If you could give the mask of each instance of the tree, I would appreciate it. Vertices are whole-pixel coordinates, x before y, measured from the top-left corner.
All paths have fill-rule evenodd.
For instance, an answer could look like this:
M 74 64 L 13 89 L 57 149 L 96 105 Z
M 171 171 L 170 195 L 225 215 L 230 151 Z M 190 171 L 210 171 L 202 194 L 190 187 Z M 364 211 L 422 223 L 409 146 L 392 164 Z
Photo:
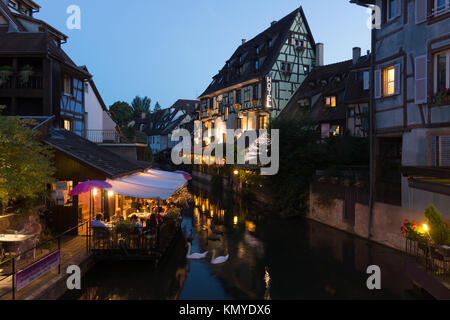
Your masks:
M 118 101 L 109 107 L 109 108 L 114 120 L 121 128 L 126 126 L 129 122 L 133 120 L 133 108 L 126 102 Z
M 140 119 L 142 115 L 142 113 L 149 114 L 150 114 L 151 108 L 151 99 L 147 96 L 143 98 L 136 96 L 133 100 L 131 105 L 133 110 L 133 115 L 135 120 Z
M 54 181 L 52 177 L 55 171 L 52 165 L 51 159 L 53 155 L 51 148 L 42 144 L 38 139 L 40 132 L 32 129 L 35 124 L 33 120 L 21 120 L 17 117 L 10 117 L 0 116 L 0 202 L 3 213 L 7 206 L 13 203 L 19 204 L 24 211 L 31 208 L 35 201 L 45 194 L 45 185 Z
M 156 102 L 156 105 L 154 107 L 154 111 L 158 111 L 162 109 L 162 108 L 159 103 L 160 102 Z
M 273 198 L 272 205 L 272 209 L 283 217 L 287 217 L 301 213 L 305 213 L 308 208 L 309 182 L 311 177 L 317 169 L 324 165 L 326 158 L 323 148 L 318 142 L 320 135 L 316 128 L 316 124 L 308 119 L 289 119 L 280 117 L 271 121 L 270 129 L 280 129 L 280 149 L 279 160 L 280 166 L 278 174 L 271 176 L 267 176 L 264 180 L 264 188 Z

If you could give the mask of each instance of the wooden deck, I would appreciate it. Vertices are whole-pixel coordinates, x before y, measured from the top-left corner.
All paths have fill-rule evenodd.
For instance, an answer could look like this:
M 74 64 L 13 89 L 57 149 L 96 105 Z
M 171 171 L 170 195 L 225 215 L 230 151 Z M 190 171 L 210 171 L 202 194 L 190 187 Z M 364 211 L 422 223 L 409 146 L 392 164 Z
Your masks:
M 66 276 L 66 270 L 68 265 L 78 265 L 83 261 L 89 258 L 90 254 L 87 252 L 86 243 L 86 238 L 82 236 L 66 236 L 61 239 L 60 262 L 61 260 L 61 274 L 58 274 L 58 269 L 57 267 L 52 270 L 26 287 L 21 290 L 16 292 L 15 299 L 20 300 L 35 299 L 44 291 L 57 281 Z M 1 300 L 12 300 L 12 276 L 0 277 L 0 292 Z M 20 270 L 52 252 L 58 248 L 53 248 L 50 250 L 43 250 L 42 252 L 38 252 L 36 259 L 27 259 L 18 262 L 18 270 Z M 11 271 L 11 264 L 2 267 L 4 269 L 9 269 L 9 274 Z

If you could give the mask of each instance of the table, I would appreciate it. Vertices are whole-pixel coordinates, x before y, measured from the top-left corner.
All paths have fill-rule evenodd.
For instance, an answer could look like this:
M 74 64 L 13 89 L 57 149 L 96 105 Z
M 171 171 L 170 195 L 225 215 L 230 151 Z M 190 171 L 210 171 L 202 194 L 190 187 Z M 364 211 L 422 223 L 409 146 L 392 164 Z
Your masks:
M 9 251 L 12 253 L 17 250 L 20 246 L 20 243 L 31 239 L 35 237 L 35 235 L 25 234 L 0 234 L 0 243 L 7 243 L 9 247 Z
M 135 215 L 139 218 L 148 218 L 152 215 L 151 214 L 150 212 L 142 212 L 138 213 L 132 213 L 128 215 L 128 218 L 130 218 L 134 215 Z

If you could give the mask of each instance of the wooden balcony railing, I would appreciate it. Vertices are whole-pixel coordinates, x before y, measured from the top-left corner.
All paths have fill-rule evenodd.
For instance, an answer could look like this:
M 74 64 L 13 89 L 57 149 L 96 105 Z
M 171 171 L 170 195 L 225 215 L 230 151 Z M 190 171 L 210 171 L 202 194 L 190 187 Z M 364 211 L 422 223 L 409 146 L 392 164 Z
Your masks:
M 29 77 L 28 81 L 25 82 L 20 76 L 16 75 L 14 75 L 6 79 L 0 79 L 0 89 L 42 89 L 43 87 L 43 76 L 38 74 L 37 75 L 33 75 Z

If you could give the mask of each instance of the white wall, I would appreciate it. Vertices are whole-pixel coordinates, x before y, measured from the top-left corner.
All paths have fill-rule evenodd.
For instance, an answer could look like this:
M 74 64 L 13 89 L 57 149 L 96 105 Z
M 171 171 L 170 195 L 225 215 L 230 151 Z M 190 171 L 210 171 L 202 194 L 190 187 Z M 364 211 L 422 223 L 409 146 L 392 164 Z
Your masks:
M 103 130 L 103 110 L 101 105 L 96 96 L 94 91 L 89 83 L 85 83 L 85 102 L 86 122 L 87 138 L 94 142 L 103 142 L 101 141 L 95 141 L 100 139 L 102 135 L 93 135 L 89 134 L 89 130 Z

